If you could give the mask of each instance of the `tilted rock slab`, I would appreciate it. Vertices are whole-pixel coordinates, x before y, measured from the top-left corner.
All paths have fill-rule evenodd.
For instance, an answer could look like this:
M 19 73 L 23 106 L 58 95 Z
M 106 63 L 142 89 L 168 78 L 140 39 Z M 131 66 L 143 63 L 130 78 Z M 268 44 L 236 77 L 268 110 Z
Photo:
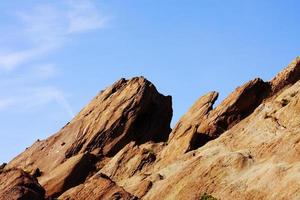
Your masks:
M 19 167 L 35 175 L 46 189 L 48 196 L 56 196 L 60 199 L 132 199 L 140 198 L 148 200 L 165 199 L 184 199 L 198 200 L 205 193 L 211 194 L 221 200 L 234 199 L 240 200 L 265 199 L 277 200 L 292 199 L 300 199 L 300 137 L 299 133 L 300 121 L 300 59 L 298 58 L 269 82 L 257 78 L 238 88 L 216 108 L 212 107 L 218 96 L 216 92 L 209 93 L 200 98 L 180 120 L 171 133 L 170 124 L 172 113 L 171 98 L 159 94 L 151 83 L 143 78 L 136 78 L 129 80 L 122 79 L 101 93 L 68 124 L 58 133 L 44 141 L 38 141 L 31 147 L 8 164 L 3 171 Z M 3 190 L 10 188 L 0 179 Z
M 171 97 L 161 95 L 156 89 L 153 84 L 141 77 L 128 80 L 122 79 L 103 91 L 97 96 L 69 123 L 56 134 L 43 141 L 38 141 L 9 163 L 6 168 L 17 167 L 31 171 L 37 169 L 42 172 L 39 180 L 43 185 L 49 195 L 60 194 L 71 186 L 77 185 L 83 182 L 88 174 L 88 171 L 84 171 L 82 177 L 78 178 L 76 174 L 72 173 L 80 161 L 80 158 L 75 158 L 76 162 L 68 162 L 68 160 L 78 155 L 89 153 L 95 155 L 95 164 L 97 161 L 98 157 L 112 157 L 125 146 L 132 141 L 141 144 L 150 141 L 158 142 L 162 141 L 166 141 L 171 130 L 170 123 L 172 116 L 172 106 Z M 57 185 L 60 187 L 55 187 L 55 180 Z M 68 166 L 62 168 L 61 165 Z M 59 175 L 66 173 L 64 176 Z M 72 183 L 65 183 L 68 181 Z M 67 178 L 67 181 L 63 177 Z

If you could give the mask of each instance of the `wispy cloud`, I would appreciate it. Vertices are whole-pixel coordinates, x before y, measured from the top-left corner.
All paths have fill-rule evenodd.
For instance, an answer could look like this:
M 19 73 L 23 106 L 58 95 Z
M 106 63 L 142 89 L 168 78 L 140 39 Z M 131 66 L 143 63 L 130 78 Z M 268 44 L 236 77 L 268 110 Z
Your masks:
M 102 28 L 105 26 L 107 20 L 108 19 L 100 15 L 95 6 L 89 1 L 76 1 L 72 0 L 74 1 L 68 1 L 68 4 L 71 8 L 67 14 L 69 21 L 68 29 L 68 33 L 78 33 L 92 30 Z
M 17 11 L 15 15 L 22 25 L 22 27 L 17 29 L 24 35 L 27 46 L 25 49 L 19 49 L 17 46 L 12 52 L 0 53 L 0 69 L 11 70 L 26 63 L 33 61 L 38 58 L 40 59 L 57 49 L 64 46 L 68 39 L 70 37 L 74 34 L 79 34 L 87 31 L 96 30 L 104 27 L 107 19 L 101 15 L 99 11 L 91 1 L 85 0 L 65 0 L 58 4 L 44 4 L 35 6 L 32 10 L 26 11 Z
M 54 87 L 32 87 L 30 88 L 22 88 L 22 93 L 13 94 L 12 96 L 3 97 L 1 98 L 0 96 L 0 111 L 13 110 L 13 111 L 24 112 L 29 112 L 35 110 L 39 108 L 42 108 L 52 102 L 54 102 L 58 104 L 61 108 L 62 109 L 66 111 L 69 116 L 70 117 L 74 117 L 74 114 L 72 109 L 66 98 L 64 93 L 58 89 Z
M 14 42 L 10 45 L 10 49 L 0 49 L 0 87 L 5 91 L 5 88 L 11 88 L 7 92 L 2 92 L 0 99 L 0 112 L 8 109 L 23 110 L 35 110 L 32 108 L 40 108 L 52 103 L 58 104 L 71 118 L 74 114 L 65 94 L 62 90 L 48 82 L 45 87 L 44 80 L 53 79 L 58 74 L 58 70 L 55 64 L 48 58 L 50 54 L 56 53 L 67 45 L 69 40 L 75 35 L 103 28 L 106 24 L 107 19 L 100 13 L 98 9 L 91 0 L 63 0 L 61 1 L 55 1 L 37 5 L 30 10 L 19 10 L 13 11 L 13 15 L 18 23 L 15 28 L 18 33 L 19 38 L 15 38 L 18 43 Z M 22 73 L 18 73 L 21 69 Z M 4 73 L 5 77 L 1 77 Z

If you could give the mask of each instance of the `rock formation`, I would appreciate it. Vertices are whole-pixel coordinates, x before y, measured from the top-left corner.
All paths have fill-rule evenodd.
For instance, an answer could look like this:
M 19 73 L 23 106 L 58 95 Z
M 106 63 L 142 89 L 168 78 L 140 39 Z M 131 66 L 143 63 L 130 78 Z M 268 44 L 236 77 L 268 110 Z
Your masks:
M 171 97 L 160 94 L 153 85 L 143 77 L 134 78 L 129 80 L 122 79 L 100 93 L 70 122 L 57 133 L 45 140 L 38 141 L 6 165 L 0 167 L 0 199 L 43 199 L 52 198 L 72 200 L 79 199 L 143 199 L 147 200 L 166 199 L 200 199 L 203 194 L 210 194 L 218 199 L 236 199 L 240 200 L 255 199 L 300 199 L 300 137 L 299 133 L 300 121 L 300 58 L 297 58 L 273 79 L 267 82 L 257 78 L 239 87 L 215 108 L 213 106 L 218 97 L 218 92 L 211 92 L 201 97 L 178 122 L 172 131 L 169 127 L 172 115 Z
M 0 200 L 16 200 L 14 199 L 23 200 L 39 200 L 44 199 L 45 193 L 45 191 L 35 178 L 30 175 L 27 173 L 19 169 L 8 169 L 10 170 L 5 170 L 0 173 Z

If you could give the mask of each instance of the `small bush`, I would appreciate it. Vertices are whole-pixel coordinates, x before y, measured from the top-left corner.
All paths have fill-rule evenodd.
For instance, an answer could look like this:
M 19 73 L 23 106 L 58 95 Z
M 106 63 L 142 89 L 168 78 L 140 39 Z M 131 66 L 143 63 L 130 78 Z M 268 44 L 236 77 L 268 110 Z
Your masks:
M 200 198 L 199 200 L 219 200 L 217 199 L 216 198 L 212 196 L 207 194 L 208 193 L 204 193 Z

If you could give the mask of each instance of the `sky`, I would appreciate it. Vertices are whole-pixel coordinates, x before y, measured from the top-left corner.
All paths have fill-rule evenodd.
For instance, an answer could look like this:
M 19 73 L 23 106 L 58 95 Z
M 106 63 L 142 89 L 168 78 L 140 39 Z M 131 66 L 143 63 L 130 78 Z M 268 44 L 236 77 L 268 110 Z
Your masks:
M 174 115 L 172 125 L 177 121 L 200 96 L 210 91 L 220 91 L 219 102 L 238 86 L 257 77 L 269 80 L 300 54 L 300 29 L 299 25 L 300 15 L 300 0 L 226 0 L 188 0 L 184 1 L 164 0 L 47 0 L 28 0 L 24 1 L 10 0 L 0 2 L 0 92 L 0 139 L 0 162 L 8 162 L 38 139 L 44 139 L 56 132 L 69 121 L 100 91 L 122 77 L 129 78 L 136 76 L 144 76 L 153 83 L 162 94 L 172 95 Z

